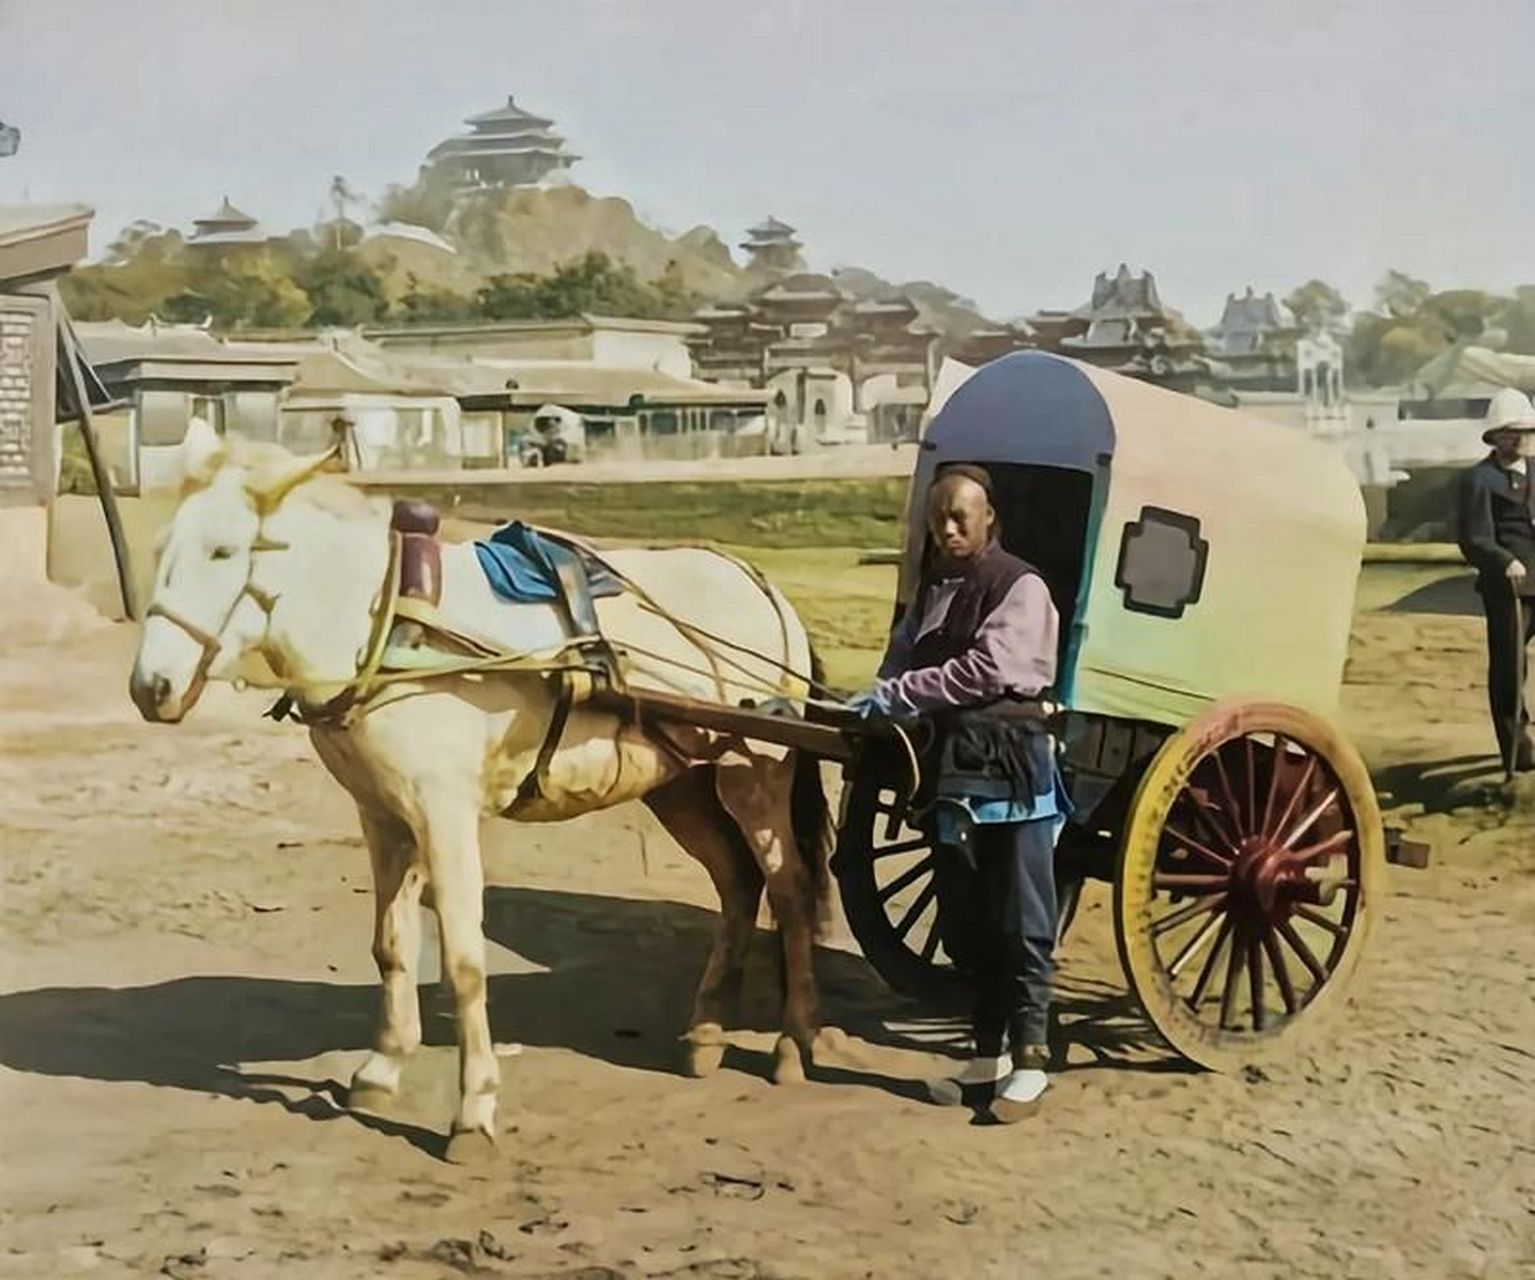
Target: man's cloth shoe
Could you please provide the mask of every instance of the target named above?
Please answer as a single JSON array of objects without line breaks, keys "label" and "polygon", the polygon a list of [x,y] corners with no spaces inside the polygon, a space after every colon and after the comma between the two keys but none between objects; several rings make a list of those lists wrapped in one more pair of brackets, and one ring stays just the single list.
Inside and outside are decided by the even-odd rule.
[{"label": "man's cloth shoe", "polygon": [[974,1056],[957,1074],[925,1082],[929,1097],[936,1105],[957,1106],[963,1102],[966,1090],[984,1089],[989,1093],[999,1081],[1008,1076],[1011,1066],[1010,1060],[1004,1055],[993,1057]]}]

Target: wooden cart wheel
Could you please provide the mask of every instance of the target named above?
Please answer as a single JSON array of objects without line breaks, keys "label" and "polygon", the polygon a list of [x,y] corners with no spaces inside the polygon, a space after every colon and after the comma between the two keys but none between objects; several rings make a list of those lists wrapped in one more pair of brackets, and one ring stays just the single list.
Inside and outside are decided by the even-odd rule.
[{"label": "wooden cart wheel", "polygon": [[[855,765],[845,790],[834,865],[847,921],[866,959],[893,990],[936,1005],[955,1008],[970,1001],[971,977],[948,953],[938,932],[934,852],[926,833],[901,823],[891,823],[896,791],[880,783],[884,775],[876,758]],[[1078,877],[1058,883],[1060,917],[1059,936],[1063,937],[1076,915],[1082,883]]]},{"label": "wooden cart wheel", "polygon": [[957,969],[945,950],[938,933],[934,853],[926,833],[891,820],[896,791],[881,784],[883,772],[875,752],[850,769],[843,800],[834,865],[846,918],[863,954],[888,985],[897,992],[939,1005],[956,1005],[967,997],[969,978]]},{"label": "wooden cart wheel", "polygon": [[1143,777],[1130,810],[1115,875],[1114,908],[1118,949],[1131,988],[1157,1031],[1182,1055],[1210,1069],[1231,1070],[1291,1043],[1300,1027],[1311,1027],[1340,1003],[1362,951],[1384,891],[1384,833],[1371,781],[1361,758],[1334,728],[1309,713],[1282,704],[1228,703],[1213,707],[1165,743]]}]

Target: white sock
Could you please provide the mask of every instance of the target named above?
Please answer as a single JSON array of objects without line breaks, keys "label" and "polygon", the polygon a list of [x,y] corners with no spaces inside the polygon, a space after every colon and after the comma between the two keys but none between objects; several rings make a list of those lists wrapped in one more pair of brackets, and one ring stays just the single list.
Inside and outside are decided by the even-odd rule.
[{"label": "white sock", "polygon": [[1043,1093],[1048,1084],[1048,1077],[1045,1071],[1037,1068],[1012,1070],[1002,1085],[998,1096],[1012,1102],[1027,1103],[1034,1101]]},{"label": "white sock", "polygon": [[956,1074],[928,1082],[928,1091],[933,1100],[943,1105],[957,1105],[962,1099],[962,1092],[965,1087],[993,1084],[1007,1076],[1011,1059],[1004,1054],[994,1057],[980,1056],[972,1057]]}]

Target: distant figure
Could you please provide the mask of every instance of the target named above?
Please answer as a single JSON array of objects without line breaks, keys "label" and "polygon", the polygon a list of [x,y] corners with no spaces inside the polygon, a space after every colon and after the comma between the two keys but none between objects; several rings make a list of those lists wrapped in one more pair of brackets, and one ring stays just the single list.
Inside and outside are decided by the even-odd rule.
[{"label": "distant figure", "polygon": [[1531,483],[1529,458],[1535,454],[1535,410],[1526,394],[1506,387],[1491,398],[1482,439],[1493,448],[1489,456],[1462,473],[1458,495],[1457,538],[1463,555],[1478,571],[1477,588],[1482,598],[1487,624],[1489,702],[1502,760],[1509,772],[1535,772],[1535,740],[1531,739],[1529,710],[1523,695],[1530,641],[1535,635],[1535,487]]},{"label": "distant figure", "polygon": [[1025,1116],[1046,1088],[1047,1034],[1057,917],[1053,845],[1070,807],[1055,768],[1047,699],[1056,674],[1058,615],[1043,577],[1000,546],[989,475],[980,468],[960,464],[941,469],[929,492],[927,518],[933,558],[916,597],[893,633],[875,685],[854,702],[868,713],[932,716],[939,733],[928,827],[934,844],[940,935],[949,954],[975,974],[974,1057],[956,1076],[929,1084],[934,1101],[960,1103],[965,1088],[983,1089],[992,1096],[991,1115],[1006,1124]]}]

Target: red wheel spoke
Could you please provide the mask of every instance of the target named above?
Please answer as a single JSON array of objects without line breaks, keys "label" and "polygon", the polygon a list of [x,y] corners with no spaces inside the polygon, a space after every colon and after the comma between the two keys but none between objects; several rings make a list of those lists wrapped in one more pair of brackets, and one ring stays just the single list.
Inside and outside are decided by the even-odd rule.
[{"label": "red wheel spoke", "polygon": [[1347,937],[1349,930],[1342,925],[1332,920],[1316,909],[1306,905],[1297,905],[1294,909],[1296,915],[1340,938]]},{"label": "red wheel spoke", "polygon": [[902,890],[933,870],[933,857],[926,857],[878,890],[878,898],[881,903],[887,902]]},{"label": "red wheel spoke", "polygon": [[921,957],[924,962],[929,963],[933,962],[940,940],[939,931],[935,922],[934,926],[929,932],[928,936],[924,942],[921,951]]},{"label": "red wheel spoke", "polygon": [[1314,844],[1301,849],[1292,851],[1292,856],[1298,859],[1311,859],[1338,852],[1354,839],[1354,832],[1348,828]]},{"label": "red wheel spoke", "polygon": [[929,848],[930,844],[928,837],[923,834],[915,837],[894,843],[876,847],[872,851],[872,857],[876,859]]},{"label": "red wheel spoke", "polygon": [[1153,876],[1152,889],[1179,889],[1190,888],[1211,891],[1225,888],[1229,883],[1229,877],[1222,875],[1202,874],[1166,873],[1157,872]]},{"label": "red wheel spoke", "polygon": [[1329,975],[1329,971],[1315,956],[1305,941],[1288,921],[1281,921],[1277,927],[1280,934],[1310,972],[1318,988],[1325,983]]},{"label": "red wheel spoke", "polygon": [[936,884],[929,882],[917,896],[895,927],[895,931],[903,940],[928,906],[936,897]]},{"label": "red wheel spoke", "polygon": [[1244,735],[1243,739],[1246,770],[1246,792],[1247,806],[1245,811],[1250,822],[1257,816],[1256,782],[1256,759],[1254,743],[1251,735]]},{"label": "red wheel spoke", "polygon": [[1237,996],[1245,964],[1247,947],[1241,936],[1233,936],[1229,950],[1218,1024],[1222,1029],[1236,1029],[1234,1018]]},{"label": "red wheel spoke", "polygon": [[1333,806],[1340,791],[1335,787],[1330,789],[1320,802],[1310,811],[1284,840],[1281,847],[1290,850],[1305,833],[1310,830],[1326,811]]},{"label": "red wheel spoke", "polygon": [[1176,956],[1168,966],[1168,971],[1170,979],[1176,979],[1185,966],[1209,941],[1211,937],[1219,930],[1230,927],[1229,917],[1222,912],[1212,915],[1195,935],[1185,943]]},{"label": "red wheel spoke", "polygon": [[1319,764],[1317,756],[1308,756],[1300,778],[1290,792],[1283,812],[1272,826],[1265,825],[1264,834],[1273,838],[1288,825],[1294,815],[1296,807],[1303,799]]},{"label": "red wheel spoke", "polygon": [[1269,785],[1265,801],[1263,818],[1259,833],[1266,834],[1270,832],[1279,790],[1285,755],[1285,740],[1276,733],[1273,745]]},{"label": "red wheel spoke", "polygon": [[1222,892],[1200,897],[1155,920],[1150,927],[1151,933],[1155,935],[1163,933],[1198,917],[1203,914],[1217,910],[1225,900],[1226,894]]},{"label": "red wheel spoke", "polygon": [[1226,943],[1231,934],[1233,925],[1230,914],[1222,915],[1220,929],[1213,947],[1202,968],[1193,990],[1188,999],[1191,1008],[1197,1012]]},{"label": "red wheel spoke", "polygon": [[1217,812],[1198,789],[1189,785],[1184,792],[1193,802],[1193,814],[1215,842],[1234,849],[1239,840],[1234,842],[1216,821],[1214,816]]},{"label": "red wheel spoke", "polygon": [[[1230,842],[1233,847],[1240,845],[1243,838],[1249,833],[1244,827],[1241,821],[1242,810],[1235,796],[1220,749],[1212,753],[1224,804],[1231,823]],[[1250,809],[1246,811],[1249,819],[1251,815]]]},{"label": "red wheel spoke", "polygon": [[1299,1006],[1292,980],[1282,951],[1272,931],[1265,931],[1262,940],[1288,1015],[1293,1015]]},{"label": "red wheel spoke", "polygon": [[1231,868],[1233,859],[1214,850],[1187,835],[1169,822],[1164,828],[1165,834],[1216,865],[1225,868]]},{"label": "red wheel spoke", "polygon": [[1260,944],[1257,938],[1253,938],[1248,945],[1247,964],[1250,982],[1251,1013],[1254,1032],[1262,1032],[1265,1028],[1266,1019],[1265,1000],[1265,984],[1262,965],[1262,953]]}]

